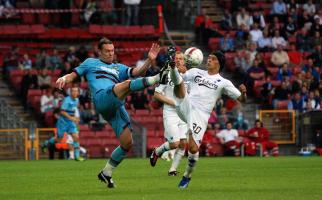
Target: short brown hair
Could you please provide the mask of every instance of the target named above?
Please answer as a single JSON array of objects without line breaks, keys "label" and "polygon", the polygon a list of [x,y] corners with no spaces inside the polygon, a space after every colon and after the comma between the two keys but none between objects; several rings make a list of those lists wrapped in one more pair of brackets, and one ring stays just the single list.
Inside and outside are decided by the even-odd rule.
[{"label": "short brown hair", "polygon": [[101,39],[100,40],[98,44],[98,49],[101,50],[104,44],[112,44],[114,43],[110,40],[104,37]]}]

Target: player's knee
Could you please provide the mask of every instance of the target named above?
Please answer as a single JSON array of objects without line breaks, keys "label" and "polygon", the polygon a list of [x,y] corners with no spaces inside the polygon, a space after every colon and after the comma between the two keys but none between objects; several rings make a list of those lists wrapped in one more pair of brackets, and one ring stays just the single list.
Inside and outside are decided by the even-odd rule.
[{"label": "player's knee", "polygon": [[133,141],[132,140],[128,140],[124,142],[121,144],[121,146],[122,148],[129,151],[132,147],[133,145]]},{"label": "player's knee", "polygon": [[185,149],[187,142],[186,140],[181,140],[179,144],[178,148],[183,149]]},{"label": "player's knee", "polygon": [[170,149],[175,149],[179,147],[179,142],[172,142],[174,143],[169,143]]},{"label": "player's knee", "polygon": [[190,148],[189,146],[189,151],[191,154],[195,154],[198,153],[199,150],[198,147],[191,146]]}]

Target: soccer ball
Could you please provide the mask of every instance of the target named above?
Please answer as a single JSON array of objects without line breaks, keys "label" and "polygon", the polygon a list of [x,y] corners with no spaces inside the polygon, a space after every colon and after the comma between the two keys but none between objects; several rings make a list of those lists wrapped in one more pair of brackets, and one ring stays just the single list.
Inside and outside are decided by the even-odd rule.
[{"label": "soccer ball", "polygon": [[203,61],[203,54],[201,50],[195,47],[191,47],[187,49],[184,54],[185,62],[185,63],[187,66],[188,67],[199,67]]}]

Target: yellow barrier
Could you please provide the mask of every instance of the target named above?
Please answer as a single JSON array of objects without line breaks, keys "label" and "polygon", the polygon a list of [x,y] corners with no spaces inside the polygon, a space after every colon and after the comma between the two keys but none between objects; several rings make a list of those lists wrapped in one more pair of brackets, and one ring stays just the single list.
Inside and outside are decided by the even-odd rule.
[{"label": "yellow barrier", "polygon": [[270,139],[275,142],[279,144],[294,144],[295,142],[295,138],[296,134],[295,127],[296,126],[295,121],[295,111],[291,110],[260,110],[259,113],[259,117],[260,119],[263,123],[265,128],[267,128],[270,133]]},{"label": "yellow barrier", "polygon": [[[56,128],[36,128],[35,132],[35,136],[34,145],[36,156],[36,160],[39,160],[40,157],[42,157],[41,152],[39,149],[40,149],[40,144],[45,140],[50,138],[50,135],[48,135],[48,132],[54,133],[55,135],[56,131]],[[40,138],[40,134],[42,135],[44,135],[40,133],[47,133],[47,135],[42,138],[41,136]],[[46,156],[48,155],[44,155],[42,156]],[[54,136],[53,134],[52,136]]]},{"label": "yellow barrier", "polygon": [[[21,155],[22,154],[25,160],[29,160],[28,154],[28,150],[32,149],[31,148],[31,142],[28,138],[28,129],[24,128],[19,128],[21,129],[0,129],[0,146],[2,149],[0,150],[1,154],[0,155],[0,159],[2,159],[1,156],[4,156],[3,160],[4,159],[19,159]],[[23,138],[19,137],[20,136],[16,133],[23,133]],[[21,152],[20,145],[24,145],[23,150],[23,152]],[[12,151],[5,151],[12,147]],[[21,144],[18,143],[21,141]],[[16,147],[14,146],[17,145]]]}]

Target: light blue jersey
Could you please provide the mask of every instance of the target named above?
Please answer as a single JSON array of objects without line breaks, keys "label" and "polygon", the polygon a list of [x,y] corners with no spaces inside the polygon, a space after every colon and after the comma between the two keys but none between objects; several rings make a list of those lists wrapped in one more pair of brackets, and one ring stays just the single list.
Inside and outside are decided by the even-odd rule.
[{"label": "light blue jersey", "polygon": [[88,58],[74,70],[79,76],[83,76],[86,78],[90,88],[93,102],[98,113],[100,113],[111,125],[116,134],[118,138],[126,126],[130,128],[130,119],[128,114],[125,109],[124,105],[124,101],[117,98],[113,91],[114,86],[118,83],[120,83],[130,78],[131,77],[132,69],[122,64],[118,63],[105,63],[99,59],[93,58]]},{"label": "light blue jersey", "polygon": [[[65,132],[66,132],[69,134],[79,133],[78,132],[77,127],[75,123],[75,122],[72,121],[64,116],[60,115],[60,116],[57,121],[57,125],[56,125],[58,132],[58,138],[62,138]],[[79,102],[78,98],[74,99],[69,96],[68,96],[66,97],[65,97],[61,106],[61,111],[64,111],[71,116],[75,116],[75,113],[77,109]]]},{"label": "light blue jersey", "polygon": [[119,63],[106,63],[100,60],[101,59],[92,58],[88,58],[81,64],[76,68],[75,67],[75,72],[80,76],[84,76],[87,80],[93,97],[99,90],[100,90],[124,81],[125,80],[129,79],[131,72],[131,68]]}]

